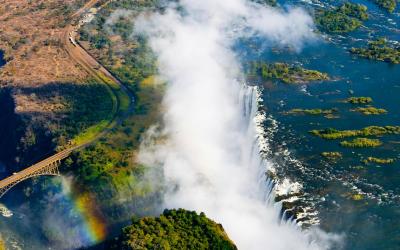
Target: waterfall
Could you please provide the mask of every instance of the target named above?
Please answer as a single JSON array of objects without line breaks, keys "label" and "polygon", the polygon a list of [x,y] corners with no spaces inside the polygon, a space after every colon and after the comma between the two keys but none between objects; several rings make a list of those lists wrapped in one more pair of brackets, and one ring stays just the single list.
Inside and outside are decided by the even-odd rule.
[{"label": "waterfall", "polygon": [[[182,208],[203,212],[209,217],[222,224],[228,234],[240,249],[251,250],[263,249],[267,246],[272,250],[300,249],[327,249],[324,241],[316,243],[290,221],[281,221],[281,205],[274,202],[273,182],[265,175],[271,166],[269,161],[261,156],[269,150],[264,125],[266,117],[261,108],[261,91],[256,87],[251,87],[240,83],[243,78],[239,61],[231,47],[235,38],[231,33],[238,21],[244,21],[243,26],[257,24],[255,17],[260,17],[265,24],[268,18],[277,18],[282,25],[275,25],[261,32],[275,32],[274,38],[278,39],[281,35],[287,38],[287,32],[282,31],[292,29],[291,22],[287,22],[285,14],[241,0],[225,1],[211,1],[184,0],[179,8],[171,7],[164,12],[140,17],[135,24],[136,32],[148,37],[150,45],[158,59],[160,77],[168,82],[163,102],[163,116],[162,129],[149,129],[149,138],[144,140],[138,158],[141,163],[163,173],[163,180],[154,179],[155,186],[163,181],[165,188],[163,208]],[[297,20],[296,24],[306,30],[310,20],[299,10],[286,14]],[[301,33],[296,41],[303,38]],[[183,7],[185,14],[180,11]]]},{"label": "waterfall", "polygon": [[254,179],[258,184],[259,190],[259,199],[263,200],[268,205],[274,205],[273,182],[266,174],[270,164],[269,164],[267,160],[262,158],[262,152],[267,150],[268,145],[264,138],[265,135],[264,130],[264,124],[266,117],[265,112],[261,110],[262,101],[260,88],[256,86],[248,86],[244,83],[239,94],[239,102],[243,109],[243,120],[246,125],[243,132],[246,134],[246,143],[243,147],[243,151],[244,153],[242,157],[243,161],[241,165],[246,166],[246,165],[251,166],[254,175]]}]

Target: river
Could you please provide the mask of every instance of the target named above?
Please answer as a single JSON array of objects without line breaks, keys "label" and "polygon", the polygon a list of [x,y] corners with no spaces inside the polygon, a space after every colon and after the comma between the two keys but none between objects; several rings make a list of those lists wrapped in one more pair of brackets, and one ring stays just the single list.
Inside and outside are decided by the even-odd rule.
[{"label": "river", "polygon": [[[334,80],[304,85],[291,85],[274,82],[265,83],[263,93],[264,105],[270,118],[266,125],[266,129],[271,129],[271,124],[275,124],[275,128],[270,139],[272,147],[271,157],[276,164],[276,174],[289,180],[293,184],[303,187],[294,203],[308,211],[308,219],[328,231],[344,235],[345,249],[394,249],[400,245],[399,231],[400,191],[398,184],[400,180],[400,139],[399,135],[385,136],[378,138],[383,141],[383,146],[376,148],[355,149],[340,147],[337,140],[327,141],[311,135],[309,130],[331,128],[342,129],[359,129],[373,125],[382,126],[391,125],[396,126],[400,125],[399,97],[400,93],[400,66],[358,58],[348,52],[348,48],[366,46],[368,40],[384,37],[391,41],[400,41],[400,21],[398,9],[393,14],[389,14],[368,1],[352,1],[367,5],[370,17],[365,26],[354,32],[342,35],[325,36],[299,52],[292,52],[273,49],[260,40],[251,41],[250,45],[242,45],[242,54],[249,61],[260,57],[269,62],[287,62],[328,73]],[[372,97],[374,107],[386,109],[389,113],[382,115],[364,115],[350,110],[355,107],[343,101],[351,96],[365,96]],[[322,116],[298,115],[288,115],[284,113],[294,108],[309,109],[328,109],[337,108],[337,119],[328,119]],[[292,1],[297,5],[301,5],[309,9],[321,4],[330,5],[337,5],[336,1]],[[370,156],[382,158],[392,158],[396,161],[391,164],[364,164],[363,160]],[[343,158],[335,162],[328,161],[319,155],[325,151],[337,151],[342,153]]]}]

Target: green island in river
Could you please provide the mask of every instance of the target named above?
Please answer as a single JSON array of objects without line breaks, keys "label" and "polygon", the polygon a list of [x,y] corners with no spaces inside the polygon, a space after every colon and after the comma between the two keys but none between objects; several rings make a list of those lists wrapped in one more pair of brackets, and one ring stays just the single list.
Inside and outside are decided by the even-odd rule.
[{"label": "green island in river", "polygon": [[286,113],[289,114],[298,114],[315,115],[326,115],[333,114],[337,112],[338,112],[338,110],[334,108],[332,109],[303,109],[297,108],[296,109],[292,109]]},{"label": "green island in river", "polygon": [[368,20],[367,7],[360,4],[355,4],[347,2],[342,5],[331,10],[321,10],[316,13],[315,21],[320,30],[330,33],[345,33],[353,31],[361,26],[363,21]]},{"label": "green island in river", "polygon": [[370,97],[351,97],[346,100],[347,103],[356,104],[368,104],[373,102],[373,99]]},{"label": "green island in river", "polygon": [[397,5],[397,0],[371,0],[374,2],[379,6],[385,9],[390,13],[392,13],[395,9]]},{"label": "green island in river", "polygon": [[321,138],[330,140],[346,138],[346,137],[367,136],[380,136],[390,134],[400,134],[400,126],[368,126],[370,127],[366,127],[359,130],[339,130],[331,128],[329,128],[321,130],[311,130],[310,133]]},{"label": "green island in river", "polygon": [[344,147],[360,148],[371,147],[377,147],[382,145],[382,142],[378,139],[360,138],[356,138],[350,141],[344,141],[340,142],[340,145]]},{"label": "green island in river", "polygon": [[362,161],[362,162],[366,164],[372,163],[383,164],[390,164],[395,162],[395,159],[391,158],[381,158],[373,157],[369,157]]},{"label": "green island in river", "polygon": [[331,119],[338,118],[338,116],[336,114],[338,113],[338,109],[334,108],[330,109],[317,109],[319,108],[313,109],[305,109],[295,108],[285,112],[285,114],[290,115],[311,115],[315,116],[322,115],[326,118]]},{"label": "green island in river", "polygon": [[354,48],[354,47],[350,49],[350,52],[358,56],[369,59],[374,60],[382,61],[395,64],[400,64],[400,46],[398,46],[388,45],[387,41],[384,37],[374,41],[369,41],[368,46],[369,47],[363,48]]},{"label": "green island in river", "polygon": [[358,112],[365,115],[377,115],[386,114],[387,112],[387,110],[380,108],[378,108],[370,106],[368,107],[360,107],[352,109],[351,110],[351,111],[356,112]]},{"label": "green island in river", "polygon": [[250,64],[250,72],[248,75],[252,77],[259,77],[263,80],[277,80],[281,81],[285,83],[294,84],[298,84],[307,83],[315,81],[321,81],[330,79],[328,75],[324,73],[315,70],[305,69],[299,66],[291,65],[284,63],[272,63],[258,62],[254,62]]}]

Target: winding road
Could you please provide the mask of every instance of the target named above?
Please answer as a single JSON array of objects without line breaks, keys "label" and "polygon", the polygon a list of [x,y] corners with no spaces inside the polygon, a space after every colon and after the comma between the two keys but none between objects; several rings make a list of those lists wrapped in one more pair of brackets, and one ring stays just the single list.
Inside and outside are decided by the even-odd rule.
[{"label": "winding road", "polygon": [[[64,47],[71,59],[81,66],[85,71],[95,79],[106,84],[110,84],[106,81],[108,80],[118,85],[121,90],[130,98],[128,112],[132,111],[134,97],[132,93],[99,62],[84,49],[80,44],[76,42],[76,32],[77,26],[72,25],[74,21],[82,16],[82,14],[86,13],[97,4],[100,0],[90,0],[81,8],[71,15],[71,23],[65,28],[61,38]],[[102,137],[113,128],[122,121],[123,118],[116,116],[120,107],[119,99],[117,97],[117,102],[116,113],[113,120],[109,124],[107,128],[102,131],[89,141],[87,141],[79,145],[75,145],[51,156],[0,181],[0,197],[1,197],[14,186],[18,183],[34,176],[43,175],[58,175],[58,165],[62,160],[66,158],[74,151],[89,146]]]}]

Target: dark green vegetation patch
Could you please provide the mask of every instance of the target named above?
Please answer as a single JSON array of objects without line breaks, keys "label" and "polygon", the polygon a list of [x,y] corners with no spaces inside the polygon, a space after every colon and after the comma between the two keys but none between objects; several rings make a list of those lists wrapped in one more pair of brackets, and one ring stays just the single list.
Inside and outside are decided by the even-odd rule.
[{"label": "dark green vegetation patch", "polygon": [[346,102],[353,104],[368,104],[373,102],[373,99],[370,97],[351,97],[347,99]]},{"label": "dark green vegetation patch", "polygon": [[369,42],[367,47],[365,48],[352,48],[351,47],[350,52],[361,57],[369,59],[374,60],[382,61],[395,64],[399,64],[400,62],[400,46],[398,46],[388,45],[387,40],[384,38],[377,39],[379,40]]},{"label": "dark green vegetation patch", "polygon": [[15,109],[15,101],[9,88],[0,88],[0,105],[1,109],[0,114],[0,122],[1,126],[0,135],[0,154],[1,164],[5,164],[7,166],[16,166],[16,161],[15,159],[20,152],[18,152],[18,142],[22,140],[23,134],[23,129],[24,125],[21,117],[16,114]]},{"label": "dark green vegetation patch", "polygon": [[[40,103],[45,103],[42,108],[40,118],[31,119],[31,114],[19,114],[15,112],[15,105],[13,95],[11,89],[0,89],[0,102],[2,108],[0,118],[4,127],[0,135],[0,139],[5,145],[0,147],[1,151],[7,155],[5,164],[9,164],[12,171],[18,171],[23,168],[35,163],[44,156],[52,152],[57,151],[69,146],[73,139],[83,131],[99,123],[112,119],[113,102],[110,96],[110,91],[105,84],[96,83],[93,79],[84,84],[70,83],[53,83],[38,87],[16,87],[13,91],[18,92],[19,95]],[[8,157],[15,159],[8,161]],[[17,157],[19,162],[14,162]]]},{"label": "dark green vegetation patch", "polygon": [[338,116],[334,115],[339,111],[335,108],[329,109],[301,109],[297,108],[295,109],[290,110],[285,114],[292,115],[310,115],[317,116],[321,115],[329,119],[338,118]]},{"label": "dark green vegetation patch", "polygon": [[381,158],[373,157],[369,157],[364,160],[363,159],[363,163],[367,164],[371,163],[382,164],[390,164],[395,162],[395,159],[391,158]]},{"label": "dark green vegetation patch", "polygon": [[332,10],[322,10],[316,14],[315,22],[320,29],[327,32],[332,33],[344,33],[353,31],[361,26],[363,21],[368,19],[367,8],[366,6],[359,4],[354,4],[348,2]]},{"label": "dark green vegetation patch", "polygon": [[360,148],[373,147],[377,147],[382,145],[382,142],[378,139],[360,138],[356,138],[350,141],[344,141],[340,142],[340,145],[344,147]]},{"label": "dark green vegetation patch", "polygon": [[390,12],[390,13],[394,11],[397,5],[397,4],[396,0],[371,0],[381,7],[385,9],[389,12]]},{"label": "dark green vegetation patch", "polygon": [[301,67],[287,64],[285,63],[273,63],[271,64],[263,62],[253,62],[250,66],[249,73],[248,75],[252,77],[259,77],[263,80],[279,80],[285,83],[308,83],[314,81],[330,80],[327,74],[314,70],[305,69]]},{"label": "dark green vegetation patch", "polygon": [[232,250],[237,249],[233,242],[229,239],[222,226],[207,218],[203,212],[199,215],[195,212],[180,209],[178,210],[166,210],[158,217],[147,217],[140,219],[134,219],[131,225],[124,228],[121,236],[113,245],[110,249],[133,249],[187,249],[200,250],[204,249],[227,250]]},{"label": "dark green vegetation patch", "polygon": [[370,126],[359,130],[339,130],[331,128],[320,130],[314,130],[310,131],[310,133],[321,138],[326,139],[332,140],[335,139],[339,139],[348,137],[365,136],[378,136],[390,134],[400,134],[400,126],[386,126],[382,127],[378,126]]},{"label": "dark green vegetation patch", "polygon": [[377,115],[386,114],[387,112],[387,110],[370,106],[368,107],[360,107],[353,109],[351,109],[351,111],[356,112],[363,113],[361,114],[368,115]]}]

